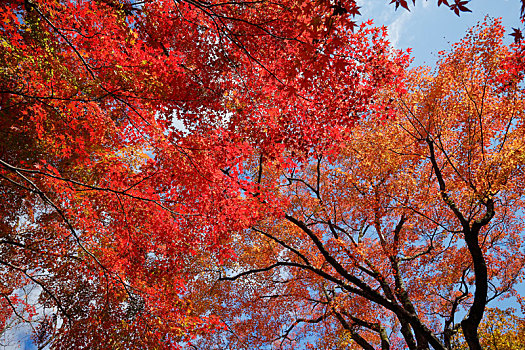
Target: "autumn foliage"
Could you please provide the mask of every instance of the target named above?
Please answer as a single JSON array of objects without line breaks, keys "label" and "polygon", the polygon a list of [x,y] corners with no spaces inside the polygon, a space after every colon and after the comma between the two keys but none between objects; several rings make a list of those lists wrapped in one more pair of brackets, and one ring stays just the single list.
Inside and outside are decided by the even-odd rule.
[{"label": "autumn foliage", "polygon": [[[507,47],[502,44],[503,29],[498,23],[480,26],[443,58],[434,74],[425,69],[407,70],[408,56],[389,47],[384,29],[355,23],[356,2],[304,1],[248,2],[150,1],[8,0],[0,4],[0,335],[22,324],[30,325],[34,344],[56,348],[177,348],[192,345],[203,349],[280,347],[287,348],[448,348],[460,327],[471,349],[479,345],[477,330],[488,300],[517,294],[513,287],[522,277],[523,145],[522,54],[521,46]],[[460,325],[459,310],[471,311]]]},{"label": "autumn foliage", "polygon": [[[487,308],[485,317],[480,326],[478,331],[483,349],[487,349],[494,350],[498,349],[505,350],[516,350],[525,348],[525,320],[515,315],[514,310],[511,309],[503,310],[496,308]],[[463,340],[460,332],[456,337],[456,342],[453,348],[459,350],[468,349],[468,345]]]},{"label": "autumn foliage", "polygon": [[255,3],[146,1],[10,1],[0,3],[0,75],[0,189],[3,200],[0,208],[1,328],[24,321],[34,327],[34,343],[68,349],[98,347],[173,348],[206,330],[224,326],[217,315],[197,313],[186,296],[187,275],[182,272],[193,254],[209,254],[221,262],[233,258],[231,235],[253,225],[262,206],[267,215],[281,215],[280,201],[244,176],[244,168],[253,158],[280,159],[285,148],[304,154],[313,146],[349,128],[379,88],[392,81],[406,58],[391,54],[382,31],[365,24],[351,31],[353,22],[328,1]]},{"label": "autumn foliage", "polygon": [[506,65],[519,49],[506,47],[502,42],[504,31],[499,22],[477,26],[449,52],[443,54],[435,72],[421,68],[410,71],[406,77],[406,91],[382,90],[374,97],[378,103],[370,106],[372,113],[362,115],[348,136],[330,144],[329,148],[313,147],[309,156],[285,164],[275,161],[255,162],[251,175],[267,188],[274,186],[273,197],[282,199],[283,217],[263,217],[248,230],[233,236],[237,260],[219,267],[205,255],[195,258],[195,264],[203,266],[190,290],[201,310],[213,310],[227,326],[222,332],[195,340],[198,348],[264,348],[270,344],[278,348],[452,349],[457,331],[462,331],[465,347],[478,350],[487,344],[484,324],[479,328],[487,302],[516,295],[515,284],[522,280],[525,258],[523,250],[523,198],[524,105],[521,77],[510,75]]}]

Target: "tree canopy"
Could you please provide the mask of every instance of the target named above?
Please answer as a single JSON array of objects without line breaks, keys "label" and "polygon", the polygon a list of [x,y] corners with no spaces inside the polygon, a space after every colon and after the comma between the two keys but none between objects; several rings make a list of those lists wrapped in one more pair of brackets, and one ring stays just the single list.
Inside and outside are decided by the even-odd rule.
[{"label": "tree canopy", "polygon": [[[510,46],[503,45],[504,30],[498,20],[478,26],[443,56],[435,72],[422,68],[408,70],[409,56],[390,47],[384,29],[354,20],[359,11],[355,2],[312,1],[236,2],[211,1],[11,0],[0,3],[0,232],[0,335],[20,323],[32,326],[33,342],[41,347],[70,348],[282,348],[450,349],[460,328],[470,349],[480,349],[478,331],[488,301],[518,294],[514,287],[523,278],[523,83],[523,48],[520,42]],[[462,1],[449,5],[465,12]]]},{"label": "tree canopy", "polygon": [[[381,108],[357,121],[348,136],[332,144],[330,149],[315,148],[315,153],[290,165],[276,162],[256,163],[253,172],[266,187],[277,183],[273,196],[287,200],[282,217],[264,217],[241,235],[235,236],[235,252],[239,259],[214,270],[207,265],[195,278],[200,282],[193,287],[203,310],[212,307],[228,327],[213,337],[198,340],[202,348],[242,348],[244,343],[256,348],[277,342],[281,348],[342,348],[356,346],[366,349],[451,349],[453,335],[461,328],[470,349],[481,349],[477,333],[487,302],[515,294],[514,285],[522,278],[525,259],[523,245],[523,94],[518,77],[510,81],[506,67],[514,52],[502,43],[504,31],[498,21],[475,28],[449,52],[444,53],[434,72],[418,68],[407,73],[404,91],[382,90],[375,96]],[[394,101],[392,108],[384,108],[386,101]]]}]

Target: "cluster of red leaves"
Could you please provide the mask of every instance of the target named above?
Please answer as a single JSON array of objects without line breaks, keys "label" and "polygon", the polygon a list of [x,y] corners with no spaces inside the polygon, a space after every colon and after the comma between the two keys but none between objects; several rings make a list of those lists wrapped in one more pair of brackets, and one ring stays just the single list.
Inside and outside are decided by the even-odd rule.
[{"label": "cluster of red leaves", "polygon": [[[298,157],[306,157],[314,148],[328,149],[334,141],[346,137],[353,122],[364,113],[377,89],[396,80],[407,60],[402,54],[390,52],[384,31],[364,25],[357,28],[349,16],[359,13],[355,3],[322,1],[232,2],[167,1],[65,0],[28,1],[11,0],[0,3],[0,192],[3,200],[0,209],[0,272],[1,324],[17,313],[21,322],[33,306],[38,314],[35,341],[42,344],[52,340],[57,348],[92,348],[101,343],[140,348],[177,348],[182,342],[218,325],[216,319],[198,314],[185,298],[185,275],[192,255],[205,253],[215,256],[219,262],[233,258],[231,236],[254,223],[262,215],[281,216],[283,199],[272,196],[273,184],[267,188],[247,176],[254,158],[266,162],[277,161],[285,167]],[[21,308],[13,303],[24,286],[39,287],[40,297]]]}]

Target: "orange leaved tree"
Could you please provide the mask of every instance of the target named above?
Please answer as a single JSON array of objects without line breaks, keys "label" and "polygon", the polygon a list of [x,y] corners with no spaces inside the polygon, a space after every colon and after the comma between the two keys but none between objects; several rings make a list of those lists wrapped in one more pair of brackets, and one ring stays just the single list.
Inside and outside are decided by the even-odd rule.
[{"label": "orange leaved tree", "polygon": [[187,264],[188,273],[194,275],[188,293],[194,296],[196,309],[203,313],[218,315],[225,328],[219,333],[196,338],[194,346],[200,349],[260,349],[270,348],[353,349],[452,349],[454,334],[461,330],[470,349],[481,349],[478,331],[487,304],[494,299],[510,297],[518,293],[514,288],[523,277],[525,258],[523,242],[525,185],[525,103],[520,76],[510,74],[515,48],[502,44],[504,31],[499,21],[475,27],[449,52],[443,54],[436,70],[415,69],[406,76],[405,89],[382,89],[373,97],[377,104],[361,114],[361,118],[353,128],[290,159],[285,149],[283,157],[289,162],[263,155],[254,158],[245,173],[246,181],[254,181],[265,189],[264,196],[256,192],[250,200],[262,203],[262,209],[273,197],[280,200],[281,216],[260,215],[248,230],[232,233],[232,248],[239,259],[218,268],[215,260],[204,254],[196,254]]}]

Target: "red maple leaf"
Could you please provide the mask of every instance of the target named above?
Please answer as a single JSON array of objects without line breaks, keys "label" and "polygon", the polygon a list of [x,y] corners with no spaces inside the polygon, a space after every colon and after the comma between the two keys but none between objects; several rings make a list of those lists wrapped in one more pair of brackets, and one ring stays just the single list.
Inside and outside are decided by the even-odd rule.
[{"label": "red maple leaf", "polygon": [[395,3],[396,9],[397,10],[400,5],[402,7],[409,11],[408,5],[406,0],[391,0],[390,4]]},{"label": "red maple leaf", "polygon": [[509,35],[514,37],[514,41],[515,43],[519,43],[523,37],[522,31],[518,28],[512,28],[514,32]]},{"label": "red maple leaf", "polygon": [[450,9],[453,10],[455,14],[459,16],[460,14],[460,12],[473,12],[465,6],[470,1],[465,0],[463,1],[459,0],[455,0],[455,3],[452,5],[450,5]]},{"label": "red maple leaf", "polygon": [[[344,15],[348,13],[348,11],[343,5],[341,1],[340,1],[330,7],[334,9],[333,10],[332,16],[335,16]],[[355,17],[355,14],[354,15]]]}]

